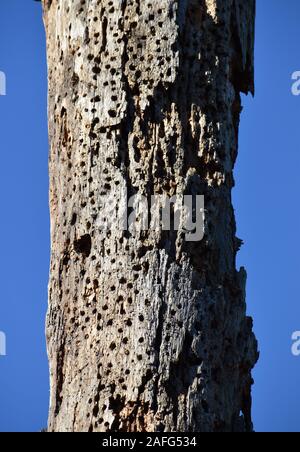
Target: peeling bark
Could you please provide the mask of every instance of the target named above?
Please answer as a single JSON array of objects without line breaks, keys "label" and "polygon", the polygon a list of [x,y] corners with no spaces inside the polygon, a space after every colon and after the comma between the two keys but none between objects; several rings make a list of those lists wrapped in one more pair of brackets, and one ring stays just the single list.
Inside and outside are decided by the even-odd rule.
[{"label": "peeling bark", "polygon": [[[257,345],[252,330],[252,320],[246,316],[245,293],[246,271],[236,269],[236,255],[241,242],[237,238],[231,191],[234,184],[233,171],[238,149],[238,131],[241,106],[240,92],[253,92],[254,0],[51,0],[43,0],[47,41],[49,80],[50,191],[52,252],[47,323],[47,336],[51,378],[51,401],[48,431],[109,431],[186,432],[251,431],[251,371],[257,359]],[[102,231],[98,228],[99,217],[110,215],[109,207],[102,204],[103,196],[112,192],[115,201],[121,202],[120,194],[126,187],[129,195],[139,193],[147,197],[156,194],[200,194],[205,196],[205,238],[200,242],[188,242],[180,231],[145,231],[136,236],[122,230]]]}]

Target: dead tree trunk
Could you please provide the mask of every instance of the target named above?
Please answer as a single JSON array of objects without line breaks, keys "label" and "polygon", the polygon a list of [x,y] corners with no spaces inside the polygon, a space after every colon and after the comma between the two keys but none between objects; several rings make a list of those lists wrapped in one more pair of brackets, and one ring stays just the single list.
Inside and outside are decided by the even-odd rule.
[{"label": "dead tree trunk", "polygon": [[[251,371],[257,359],[257,345],[252,330],[252,320],[246,317],[245,296],[246,270],[236,270],[236,255],[241,242],[237,238],[231,191],[234,184],[233,169],[237,155],[239,118],[241,109],[240,93],[253,92],[253,55],[255,0],[42,0],[47,37],[49,76],[49,111],[52,247],[47,334],[51,376],[51,397],[49,431],[161,431],[184,432],[251,431]],[[111,215],[110,205],[102,201],[108,196],[122,209],[121,193],[126,189],[129,196],[139,193],[148,199],[153,195],[205,195],[205,235],[202,241],[189,242],[182,231],[141,231],[136,234],[117,228],[108,231],[98,225]]]}]

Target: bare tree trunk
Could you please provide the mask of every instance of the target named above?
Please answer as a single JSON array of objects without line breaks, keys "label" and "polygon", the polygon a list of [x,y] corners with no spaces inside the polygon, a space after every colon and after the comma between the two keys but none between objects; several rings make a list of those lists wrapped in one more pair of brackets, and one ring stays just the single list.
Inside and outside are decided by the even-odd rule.
[{"label": "bare tree trunk", "polygon": [[[236,254],[241,243],[237,238],[231,191],[234,184],[233,169],[237,155],[239,118],[241,109],[240,92],[253,92],[253,55],[255,0],[43,0],[47,38],[49,77],[49,108],[52,250],[47,336],[51,375],[51,399],[49,431],[173,431],[185,432],[251,431],[251,371],[257,359],[257,345],[252,330],[252,320],[246,317],[245,292],[245,269],[236,270]],[[111,213],[110,206],[102,202],[109,193],[121,208],[121,193],[127,188],[129,196],[139,193],[149,198],[156,194],[175,194],[205,195],[205,235],[203,241],[189,242],[182,231],[141,231],[137,235],[116,227],[110,232],[98,226]]]}]

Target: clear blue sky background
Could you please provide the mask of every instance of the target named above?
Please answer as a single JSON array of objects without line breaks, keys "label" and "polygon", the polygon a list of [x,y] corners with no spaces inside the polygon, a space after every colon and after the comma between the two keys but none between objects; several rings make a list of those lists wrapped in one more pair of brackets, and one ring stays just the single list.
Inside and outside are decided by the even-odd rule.
[{"label": "clear blue sky background", "polygon": [[[299,50],[300,32],[299,22],[300,12],[300,0],[257,0],[256,79],[256,99],[244,98],[244,109],[241,126],[240,151],[236,172],[236,186],[234,193],[239,235],[246,242],[239,256],[239,265],[245,265],[248,271],[248,309],[255,321],[255,330],[260,343],[261,359],[255,371],[254,402],[254,423],[257,431],[300,431],[299,403],[300,399],[300,358],[292,357],[291,350],[291,332],[300,330],[299,269],[299,250],[300,136],[300,97],[291,96],[291,74],[300,68]],[[44,336],[44,322],[47,303],[47,285],[49,261],[49,234],[47,157],[46,78],[45,43],[40,4],[31,0],[0,0],[0,70],[7,74],[7,97],[0,97],[0,142],[1,146],[0,185],[0,201],[2,216],[0,227],[0,247],[1,251],[0,272],[0,330],[7,334],[7,357],[0,357],[0,431],[37,431],[46,426],[49,393],[48,384],[48,372]]]}]

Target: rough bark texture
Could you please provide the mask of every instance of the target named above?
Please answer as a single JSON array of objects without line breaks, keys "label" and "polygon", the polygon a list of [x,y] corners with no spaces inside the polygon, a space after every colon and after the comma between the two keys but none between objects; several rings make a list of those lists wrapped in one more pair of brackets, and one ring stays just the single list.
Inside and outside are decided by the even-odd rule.
[{"label": "rough bark texture", "polygon": [[[236,254],[241,243],[237,238],[231,191],[234,184],[233,169],[237,155],[239,118],[241,109],[240,93],[253,92],[253,55],[255,0],[43,0],[47,40],[49,75],[49,108],[52,250],[47,336],[51,375],[51,399],[49,431],[196,431],[200,432],[251,431],[251,371],[257,359],[257,345],[252,330],[252,320],[246,316],[245,293],[245,269],[236,270]],[[200,242],[187,242],[181,232],[144,232],[137,236],[121,231],[105,232],[96,227],[100,218],[110,214],[108,207],[101,204],[104,194],[111,192],[118,202],[121,188],[127,187],[129,194],[205,194],[205,238]]]}]

